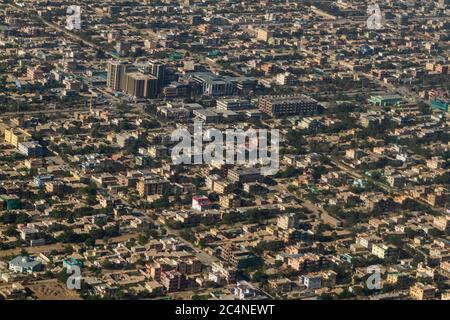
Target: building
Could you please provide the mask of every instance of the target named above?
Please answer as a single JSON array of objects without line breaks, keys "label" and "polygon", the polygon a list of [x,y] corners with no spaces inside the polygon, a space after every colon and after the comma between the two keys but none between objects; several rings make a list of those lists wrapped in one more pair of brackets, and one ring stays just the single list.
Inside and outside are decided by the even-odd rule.
[{"label": "building", "polygon": [[83,267],[83,263],[82,262],[77,260],[73,258],[69,258],[64,260],[63,261],[63,267],[64,267],[69,269],[75,266],[79,268],[81,268]]},{"label": "building", "polygon": [[257,30],[257,40],[259,41],[268,42],[269,40],[273,35],[274,34],[266,29],[264,29],[261,28]]},{"label": "building", "polygon": [[126,74],[125,79],[125,87],[123,88],[124,92],[131,96],[135,98],[156,98],[158,91],[158,80],[155,76],[149,75],[144,74],[139,72],[132,72]]},{"label": "building", "polygon": [[439,0],[438,3],[438,7],[442,9],[444,9],[450,6],[450,0]]},{"label": "building", "polygon": [[450,216],[441,216],[439,217],[435,217],[433,221],[433,226],[437,228],[439,230],[446,232],[450,231]]},{"label": "building", "polygon": [[34,182],[36,186],[40,188],[43,187],[45,183],[54,179],[54,176],[52,175],[45,175],[43,176],[37,176],[34,178]]},{"label": "building", "polygon": [[212,174],[214,175],[207,176],[205,180],[206,184],[206,187],[210,190],[221,195],[230,193],[231,192],[235,189],[235,184],[227,180],[222,178],[218,175],[216,174]]},{"label": "building", "polygon": [[163,88],[163,93],[165,98],[167,99],[171,99],[175,98],[184,97],[188,95],[188,86],[184,84],[177,82],[171,82],[167,87]]},{"label": "building", "polygon": [[255,89],[257,85],[257,80],[252,77],[247,77],[243,76],[239,77],[223,76],[214,74],[210,72],[194,72],[189,74],[189,78],[195,90],[195,91],[207,96],[224,96],[236,94],[245,94]]},{"label": "building", "polygon": [[243,280],[238,283],[237,284],[233,289],[233,293],[236,299],[239,300],[256,300],[265,298],[261,294],[259,290],[246,281]]},{"label": "building", "polygon": [[297,222],[296,215],[293,213],[289,214],[287,214],[279,216],[277,219],[277,226],[282,229],[285,230],[287,230],[295,227]]},{"label": "building", "polygon": [[27,70],[27,75],[28,79],[32,81],[36,81],[44,79],[44,73],[42,69],[38,66],[36,67],[28,67]]},{"label": "building", "polygon": [[157,178],[145,178],[137,183],[137,190],[140,196],[143,197],[150,195],[154,195],[157,194],[162,195],[167,194],[167,193],[170,189],[170,183],[168,180]]},{"label": "building", "polygon": [[19,143],[18,147],[18,151],[24,155],[26,156],[33,157],[39,157],[44,156],[45,148],[35,141],[25,141],[27,142],[23,142]]},{"label": "building", "polygon": [[381,259],[387,259],[394,258],[397,256],[398,250],[397,248],[391,245],[379,244],[373,244],[371,253]]},{"label": "building", "polygon": [[183,290],[186,286],[186,279],[185,275],[177,271],[165,271],[161,272],[161,281],[162,285],[166,288],[167,292],[175,292]]},{"label": "building", "polygon": [[17,256],[16,258],[12,259],[9,263],[9,270],[10,270],[17,273],[31,273],[42,270],[43,266],[41,262],[30,256]]},{"label": "building", "polygon": [[228,263],[234,267],[238,269],[243,269],[260,264],[261,263],[261,259],[242,246],[238,246],[231,244],[226,244],[220,248],[221,250],[221,255],[224,260]]},{"label": "building", "polygon": [[241,201],[240,197],[235,195],[236,194],[228,194],[226,195],[221,195],[219,201],[220,206],[223,208],[237,208],[241,206]]},{"label": "building", "polygon": [[65,191],[65,186],[63,182],[61,181],[49,181],[44,183],[45,191],[50,194],[57,195],[63,195]]},{"label": "building", "polygon": [[320,128],[323,127],[322,123],[318,120],[310,117],[306,117],[302,119],[298,125],[299,128],[304,130],[315,131]]},{"label": "building", "polygon": [[231,95],[233,94],[234,86],[233,82],[225,77],[215,75],[211,73],[204,72],[200,72],[192,75],[192,80],[200,86],[202,94],[210,96],[216,96]]},{"label": "building", "polygon": [[12,210],[21,209],[22,205],[22,204],[19,197],[16,195],[0,195],[0,210]]},{"label": "building", "polygon": [[276,76],[276,80],[277,84],[284,86],[292,86],[296,84],[297,82],[297,78],[292,74],[288,72],[283,72],[285,73],[281,73]]},{"label": "building", "polygon": [[384,107],[391,106],[396,106],[401,104],[403,100],[402,100],[401,96],[397,95],[379,95],[375,96],[371,96],[368,100],[368,102],[373,104],[376,105]]},{"label": "building", "polygon": [[406,178],[403,176],[399,174],[397,175],[388,176],[387,179],[388,184],[392,187],[398,188],[402,188],[405,184],[406,182]]},{"label": "building", "polygon": [[258,101],[258,106],[261,111],[269,115],[274,117],[283,116],[306,115],[313,115],[319,113],[319,104],[316,100],[304,95],[299,94],[297,95],[267,96],[261,97]]},{"label": "building", "polygon": [[249,183],[244,183],[243,186],[243,190],[249,194],[256,195],[262,195],[268,193],[269,190],[264,186],[260,183],[256,182],[253,182]]},{"label": "building", "polygon": [[216,107],[219,108],[217,109],[234,111],[239,110],[245,110],[253,108],[253,106],[249,100],[243,99],[229,98],[227,99],[221,99],[217,100]]},{"label": "building", "polygon": [[327,268],[329,265],[329,261],[325,257],[315,254],[307,252],[307,253],[303,254],[299,256],[295,256],[288,259],[288,266],[297,271],[312,271],[319,270],[323,268]]},{"label": "building", "polygon": [[157,79],[157,85],[158,93],[161,88],[162,88],[166,81],[166,65],[160,62],[154,61],[150,61],[147,66],[146,71]]},{"label": "building", "polygon": [[261,174],[260,170],[257,168],[236,168],[228,170],[227,176],[232,182],[241,183],[256,182],[260,182],[263,180],[263,176]]},{"label": "building", "polygon": [[194,259],[186,259],[188,260],[178,262],[177,270],[181,273],[186,275],[197,274],[201,273],[203,264],[198,259],[192,258]]},{"label": "building", "polygon": [[19,143],[27,141],[31,138],[31,135],[25,131],[21,129],[17,128],[9,128],[11,129],[6,129],[4,132],[4,138],[6,142],[12,145],[18,149]]},{"label": "building", "polygon": [[210,123],[217,122],[219,119],[219,115],[211,109],[196,109],[198,110],[193,110],[193,114],[196,118],[201,120],[206,123]]},{"label": "building", "polygon": [[212,205],[208,197],[204,196],[196,196],[192,198],[192,209],[199,211],[203,211],[211,209]]},{"label": "building", "polygon": [[441,111],[446,112],[448,112],[450,103],[443,100],[437,99],[432,99],[429,104],[430,108]]},{"label": "building", "polygon": [[322,276],[320,275],[302,275],[299,280],[300,284],[306,285],[305,286],[309,289],[313,289],[311,290],[318,289],[322,286]]},{"label": "building", "polygon": [[434,286],[428,285],[419,282],[415,284],[410,288],[410,297],[416,300],[427,300],[434,299],[436,291],[436,289]]},{"label": "building", "polygon": [[125,83],[126,75],[127,71],[130,66],[130,63],[122,61],[109,61],[107,67],[107,87],[108,87],[115,91],[122,91],[125,87]]}]

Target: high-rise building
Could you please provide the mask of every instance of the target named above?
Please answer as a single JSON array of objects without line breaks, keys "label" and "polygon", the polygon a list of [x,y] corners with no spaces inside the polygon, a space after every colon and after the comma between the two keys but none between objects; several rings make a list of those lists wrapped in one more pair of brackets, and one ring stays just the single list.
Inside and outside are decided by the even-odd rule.
[{"label": "high-rise building", "polygon": [[108,62],[107,71],[107,86],[113,90],[116,91],[124,90],[125,86],[126,74],[127,70],[130,65],[128,62],[120,61],[110,61]]},{"label": "high-rise building", "polygon": [[126,78],[125,85],[123,89],[126,93],[134,97],[139,98],[153,98],[157,96],[158,88],[158,80],[155,76],[149,75],[144,74],[140,72],[133,72],[131,73],[127,73],[125,77]]},{"label": "high-rise building", "polygon": [[148,73],[156,77],[158,81],[158,92],[160,88],[161,89],[165,82],[166,78],[166,65],[162,63],[155,61],[150,61],[148,67]]}]

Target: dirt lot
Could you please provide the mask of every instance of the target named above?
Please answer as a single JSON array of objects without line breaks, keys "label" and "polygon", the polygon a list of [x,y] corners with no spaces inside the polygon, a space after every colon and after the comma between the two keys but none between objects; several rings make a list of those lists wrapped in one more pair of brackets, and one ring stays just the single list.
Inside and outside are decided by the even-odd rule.
[{"label": "dirt lot", "polygon": [[65,285],[61,283],[56,280],[44,280],[46,281],[41,281],[25,286],[32,291],[38,300],[81,300],[78,294],[76,291],[67,289]]}]

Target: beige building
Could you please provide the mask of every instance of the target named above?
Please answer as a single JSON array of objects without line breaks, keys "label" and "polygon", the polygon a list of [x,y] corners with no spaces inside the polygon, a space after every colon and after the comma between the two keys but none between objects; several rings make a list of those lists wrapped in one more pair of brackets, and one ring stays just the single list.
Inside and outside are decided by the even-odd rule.
[{"label": "beige building", "polygon": [[143,197],[150,195],[160,194],[161,195],[165,193],[165,192],[169,190],[170,184],[168,180],[166,180],[158,178],[151,178],[149,179],[144,179],[138,182],[137,185],[137,190],[140,196]]},{"label": "beige building", "polygon": [[267,42],[273,36],[272,32],[269,31],[265,29],[258,29],[257,32],[257,40]]},{"label": "beige building", "polygon": [[29,140],[32,136],[23,130],[18,128],[12,128],[10,129],[6,129],[5,132],[4,137],[6,142],[16,147],[17,148],[20,143]]},{"label": "beige building", "polygon": [[373,244],[371,253],[376,256],[382,259],[386,259],[391,258],[396,256],[397,252],[397,248],[393,246],[389,245],[381,244]]},{"label": "beige building", "polygon": [[410,297],[416,300],[426,300],[433,299],[435,296],[436,288],[430,285],[428,285],[421,283],[417,283],[411,287],[410,290]]}]

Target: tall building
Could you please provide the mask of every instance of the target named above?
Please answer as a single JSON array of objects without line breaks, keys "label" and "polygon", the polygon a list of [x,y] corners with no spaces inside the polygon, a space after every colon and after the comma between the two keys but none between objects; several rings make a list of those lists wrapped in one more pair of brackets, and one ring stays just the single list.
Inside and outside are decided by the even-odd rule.
[{"label": "tall building", "polygon": [[142,73],[138,72],[133,72],[131,73],[127,73],[125,77],[125,86],[123,89],[126,93],[136,98],[153,98],[157,96],[158,88],[158,79],[151,75],[146,75]]},{"label": "tall building", "polygon": [[108,62],[107,71],[107,86],[113,90],[116,91],[124,90],[125,86],[126,74],[127,70],[130,65],[128,62],[120,61],[110,61]]},{"label": "tall building", "polygon": [[158,92],[163,86],[166,80],[166,65],[160,62],[154,61],[150,61],[145,67],[145,71],[157,78],[158,82]]}]

